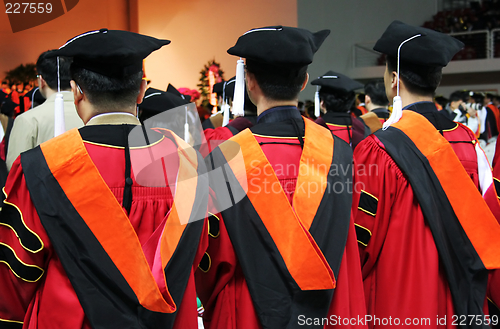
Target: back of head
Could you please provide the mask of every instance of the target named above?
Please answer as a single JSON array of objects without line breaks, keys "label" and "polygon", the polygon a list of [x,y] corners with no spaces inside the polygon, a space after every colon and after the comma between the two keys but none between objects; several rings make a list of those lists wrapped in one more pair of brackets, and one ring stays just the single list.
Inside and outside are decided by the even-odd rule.
[{"label": "back of head", "polygon": [[72,61],[71,58],[62,56],[59,57],[59,69],[58,66],[58,61],[56,57],[50,55],[57,50],[50,50],[41,54],[37,60],[36,67],[38,74],[42,76],[42,77],[48,85],[50,89],[57,91],[58,89],[58,77],[59,75],[60,90],[69,90],[71,77],[70,76],[70,65]]},{"label": "back of head", "polygon": [[369,96],[373,104],[376,105],[384,107],[388,105],[389,103],[386,93],[385,88],[383,81],[371,81],[367,83],[366,83],[364,87],[364,89],[365,95]]},{"label": "back of head", "polygon": [[[406,88],[410,93],[421,96],[433,96],[442,79],[442,67],[422,65],[401,61],[400,62],[400,66],[399,75],[401,80],[405,85]],[[387,56],[387,67],[390,72],[397,71],[397,58],[391,56]]]},{"label": "back of head", "polygon": [[326,87],[322,87],[319,93],[320,100],[322,101],[325,107],[328,112],[342,112],[344,113],[350,111],[353,107],[356,99],[356,95],[354,91],[342,91],[337,89],[333,89]]},{"label": "back of head", "polygon": [[474,93],[473,98],[475,103],[481,104],[485,103],[484,102],[485,97],[484,94],[480,93]]},{"label": "back of head", "polygon": [[138,94],[139,94],[143,75],[142,71],[121,77],[111,77],[100,74],[81,67],[76,64],[71,64],[71,77],[88,97],[89,101],[95,108],[101,112],[114,112],[124,108],[130,107],[135,105]]},{"label": "back of head", "polygon": [[451,92],[449,99],[450,103],[451,102],[463,101],[466,102],[468,97],[467,98],[463,91],[456,91],[452,93]]},{"label": "back of head", "polygon": [[486,93],[485,96],[485,104],[487,100],[488,102],[488,103],[493,101],[495,97],[495,95],[491,93]]},{"label": "back of head", "polygon": [[292,100],[297,99],[307,75],[307,66],[298,68],[290,67],[278,67],[248,59],[247,58],[246,65],[247,71],[254,74],[256,80],[264,95],[271,100]]}]

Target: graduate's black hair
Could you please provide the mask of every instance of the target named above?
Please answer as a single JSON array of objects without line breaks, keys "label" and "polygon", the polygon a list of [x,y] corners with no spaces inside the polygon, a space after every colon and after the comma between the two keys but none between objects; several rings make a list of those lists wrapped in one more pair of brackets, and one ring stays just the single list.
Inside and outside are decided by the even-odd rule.
[{"label": "graduate's black hair", "polygon": [[386,95],[385,86],[383,82],[384,81],[371,81],[367,83],[366,83],[364,87],[365,94],[369,96],[373,104],[382,106],[386,106],[390,103],[389,102]]},{"label": "graduate's black hair", "polygon": [[468,95],[462,91],[454,91],[456,92],[451,93],[449,98],[449,102],[455,102],[461,100],[465,102],[469,101],[468,100]]},{"label": "graduate's black hair", "polygon": [[[58,90],[58,76],[57,57],[48,57],[49,54],[56,50],[50,50],[42,53],[39,57],[36,64],[36,69],[39,75],[41,75],[48,85],[52,90]],[[60,87],[61,90],[70,90],[70,72],[71,58],[61,56],[59,59],[59,65]]]},{"label": "graduate's black hair", "polygon": [[[442,67],[438,66],[428,66],[400,61],[400,78],[404,83],[407,89],[412,93],[421,96],[434,96],[435,91],[441,82],[442,74]],[[392,56],[388,56],[386,61],[389,72],[397,71],[397,59]]]},{"label": "graduate's black hair", "polygon": [[347,92],[336,89],[325,87],[321,87],[319,94],[320,99],[323,103],[327,111],[332,112],[342,112],[344,113],[349,111],[352,109],[356,99],[356,95],[354,91]]},{"label": "graduate's black hair", "polygon": [[142,71],[122,78],[114,78],[102,75],[72,64],[71,67],[71,78],[76,82],[83,92],[88,98],[90,103],[97,109],[103,112],[121,111],[125,108],[130,107],[135,105],[140,89],[143,73]]},{"label": "graduate's black hair", "polygon": [[255,61],[256,60],[246,59],[246,68],[248,72],[253,73],[259,86],[266,97],[273,100],[285,101],[297,99],[307,75],[307,66],[298,67],[294,68],[267,64]]}]

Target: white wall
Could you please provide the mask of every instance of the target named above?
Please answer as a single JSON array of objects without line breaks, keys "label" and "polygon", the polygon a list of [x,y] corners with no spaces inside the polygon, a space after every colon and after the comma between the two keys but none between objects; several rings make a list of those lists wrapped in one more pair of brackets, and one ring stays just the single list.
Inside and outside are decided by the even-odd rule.
[{"label": "white wall", "polygon": [[[353,67],[353,45],[357,43],[376,41],[392,21],[396,19],[412,25],[422,25],[426,20],[430,20],[437,11],[442,0],[316,0],[297,0],[298,16],[298,26],[314,31],[326,28],[332,30],[330,35],[316,55],[314,61],[311,65],[309,71],[312,80],[330,70],[349,75]],[[313,99],[315,89],[309,86],[301,94],[301,99]]]}]

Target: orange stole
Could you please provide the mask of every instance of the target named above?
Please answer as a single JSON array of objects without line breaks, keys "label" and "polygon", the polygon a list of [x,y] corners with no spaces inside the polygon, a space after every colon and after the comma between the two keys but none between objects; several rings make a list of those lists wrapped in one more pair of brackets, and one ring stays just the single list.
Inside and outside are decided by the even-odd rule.
[{"label": "orange stole", "polygon": [[[302,290],[322,290],[335,288],[335,279],[332,271],[327,261],[308,230],[325,192],[327,185],[327,176],[329,172],[333,155],[333,138],[329,131],[308,120],[304,120],[305,128],[304,148],[301,157],[299,175],[293,201],[294,209],[290,204],[270,164],[257,141],[249,129],[245,130],[228,140],[239,144],[245,163],[228,162],[241,186],[248,186],[247,196],[270,234],[280,253],[291,275]],[[258,187],[267,182],[271,186],[280,186],[279,192],[263,193]],[[219,146],[227,160],[233,157],[228,157],[232,152],[228,142]],[[315,191],[299,188],[302,184],[306,186],[315,185]]]},{"label": "orange stole", "polygon": [[[412,111],[403,111],[403,116],[400,121],[392,125],[405,133],[428,160],[450,202],[455,213],[467,235],[486,268],[491,269],[500,268],[500,226],[463,167],[448,141],[432,126],[428,120],[419,114]],[[463,197],[464,193],[467,197]]]},{"label": "orange stole", "polygon": [[[72,204],[95,236],[136,295],[142,306],[151,311],[165,313],[174,313],[177,308],[167,289],[168,298],[164,299],[155,281],[135,232],[126,214],[100,175],[86,150],[78,130],[75,128],[47,142],[40,145],[48,166],[57,181]],[[186,225],[189,214],[178,212],[175,202],[185,203],[190,202],[192,198],[188,196],[187,201],[181,201],[177,192],[174,198],[174,206],[168,216],[165,226],[161,243],[162,264],[166,264],[172,255]],[[179,175],[183,176],[187,172],[193,171],[185,165],[191,163],[197,164],[197,161],[179,147],[180,166]],[[196,181],[191,179],[184,184],[190,184],[193,195],[196,189]],[[74,184],[76,176],[84,184]],[[130,267],[131,262],[136,266]],[[82,199],[81,195],[87,196]],[[184,187],[183,192],[188,189]]]}]

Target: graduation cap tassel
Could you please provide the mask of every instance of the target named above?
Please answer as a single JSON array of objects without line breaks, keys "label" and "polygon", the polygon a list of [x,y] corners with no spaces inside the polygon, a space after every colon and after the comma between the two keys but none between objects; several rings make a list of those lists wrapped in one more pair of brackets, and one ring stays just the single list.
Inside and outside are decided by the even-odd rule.
[{"label": "graduation cap tassel", "polygon": [[5,133],[2,125],[0,123],[0,140],[4,140],[3,139],[5,135]]},{"label": "graduation cap tassel", "polygon": [[244,61],[240,58],[237,62],[235,88],[233,100],[232,112],[234,116],[244,116],[244,92],[245,88],[244,71]]},{"label": "graduation cap tassel", "polygon": [[319,92],[320,86],[316,86],[315,99],[315,110],[314,114],[317,118],[320,117],[320,101]]},{"label": "graduation cap tassel", "polygon": [[229,122],[229,106],[226,101],[225,91],[227,83],[228,82],[224,82],[223,87],[222,101],[221,110],[223,114],[223,120],[222,125],[223,127],[227,125]]},{"label": "graduation cap tassel", "polygon": [[36,92],[39,90],[39,87],[36,87],[33,92],[32,94],[31,101],[31,105],[30,109],[33,109],[34,105],[34,101]]},{"label": "graduation cap tassel", "polygon": [[230,108],[229,103],[228,105],[226,101],[223,101],[222,107],[223,115],[223,121],[222,125],[223,127],[227,125],[229,122],[229,116]]},{"label": "graduation cap tassel", "polygon": [[387,129],[391,125],[397,122],[401,119],[402,115],[402,102],[401,98],[399,94],[399,90],[400,74],[399,76],[400,68],[400,51],[402,46],[407,42],[413,39],[421,36],[421,34],[417,34],[405,40],[400,44],[398,48],[397,63],[397,95],[393,99],[393,107],[391,115],[387,121],[383,125],[383,130]]},{"label": "graduation cap tassel", "polygon": [[64,99],[60,89],[60,72],[59,57],[57,57],[57,68],[58,84],[58,88],[55,100],[54,117],[54,137],[55,137],[65,132],[65,128],[64,107]]}]

